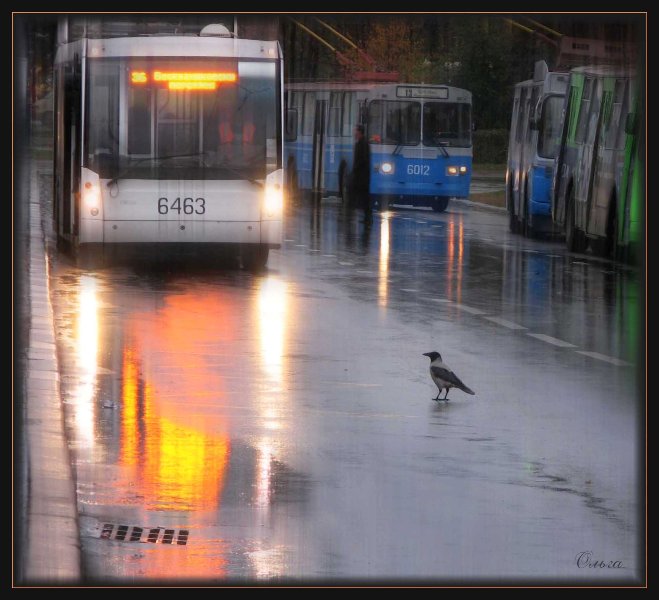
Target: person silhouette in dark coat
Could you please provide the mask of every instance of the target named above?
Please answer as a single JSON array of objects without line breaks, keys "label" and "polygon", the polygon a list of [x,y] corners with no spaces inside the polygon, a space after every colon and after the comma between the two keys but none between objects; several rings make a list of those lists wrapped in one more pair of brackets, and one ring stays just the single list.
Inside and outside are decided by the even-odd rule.
[{"label": "person silhouette in dark coat", "polygon": [[352,187],[356,206],[364,209],[364,218],[363,222],[369,227],[373,222],[370,194],[370,150],[369,145],[364,133],[364,125],[358,124],[355,128],[355,142],[353,159],[352,180]]}]

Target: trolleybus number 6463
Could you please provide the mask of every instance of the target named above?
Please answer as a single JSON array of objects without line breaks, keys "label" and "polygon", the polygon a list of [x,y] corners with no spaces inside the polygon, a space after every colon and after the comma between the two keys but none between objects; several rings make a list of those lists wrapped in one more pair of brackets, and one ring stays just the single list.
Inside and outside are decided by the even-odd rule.
[{"label": "trolleybus number 6463", "polygon": [[171,212],[176,212],[180,215],[182,211],[184,215],[198,214],[205,214],[205,199],[200,197],[194,199],[189,197],[181,199],[180,196],[171,201],[166,197],[160,197],[158,200],[158,214],[165,215]]}]

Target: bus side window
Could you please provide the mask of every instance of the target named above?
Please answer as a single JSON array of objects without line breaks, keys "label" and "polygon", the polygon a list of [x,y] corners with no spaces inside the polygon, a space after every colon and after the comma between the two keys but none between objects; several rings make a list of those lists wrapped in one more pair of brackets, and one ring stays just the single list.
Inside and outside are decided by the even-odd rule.
[{"label": "bus side window", "polygon": [[296,141],[298,133],[297,129],[298,121],[298,112],[297,108],[288,108],[286,112],[286,120],[285,141],[289,142]]},{"label": "bus side window", "polygon": [[584,84],[579,112],[577,120],[575,139],[576,143],[583,143],[585,139],[587,131],[588,116],[591,102],[592,79],[587,79]]},{"label": "bus side window", "polygon": [[[341,135],[344,137],[351,137],[356,122],[355,118],[357,113],[356,108],[356,100],[354,92],[345,92],[343,96],[342,125]],[[365,123],[366,121],[362,119],[361,123]]]},{"label": "bus side window", "polygon": [[129,113],[128,116],[128,153],[135,155],[147,155],[151,154],[151,129],[152,125],[151,110],[151,95],[149,89],[131,89]]}]

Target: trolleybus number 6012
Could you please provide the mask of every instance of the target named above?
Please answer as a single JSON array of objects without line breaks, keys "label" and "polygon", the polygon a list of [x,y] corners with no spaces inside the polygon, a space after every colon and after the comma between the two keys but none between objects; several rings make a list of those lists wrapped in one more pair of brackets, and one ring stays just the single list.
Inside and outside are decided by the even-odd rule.
[{"label": "trolleybus number 6012", "polygon": [[407,167],[407,175],[419,175],[428,176],[430,169],[429,165],[408,164]]},{"label": "trolleybus number 6012", "polygon": [[200,197],[194,199],[189,197],[181,199],[180,197],[175,198],[170,205],[170,200],[166,197],[162,197],[158,199],[158,214],[165,215],[171,212],[176,212],[180,215],[182,212],[186,215],[197,214],[205,214],[205,199]]}]

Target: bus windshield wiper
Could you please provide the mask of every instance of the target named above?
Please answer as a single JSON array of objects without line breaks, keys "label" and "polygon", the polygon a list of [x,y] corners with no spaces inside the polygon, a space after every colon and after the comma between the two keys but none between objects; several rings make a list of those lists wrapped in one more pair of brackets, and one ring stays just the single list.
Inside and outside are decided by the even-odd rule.
[{"label": "bus windshield wiper", "polygon": [[130,159],[132,162],[122,171],[117,175],[110,179],[105,187],[109,187],[125,176],[128,173],[135,167],[141,163],[147,161],[157,161],[175,158],[197,157],[205,155],[207,151],[202,151],[194,153],[172,155],[153,157],[142,157],[138,159]]},{"label": "bus windshield wiper", "polygon": [[444,146],[448,144],[448,142],[442,142],[440,141],[437,146],[442,152],[442,153],[445,158],[449,158],[451,156],[450,155]]}]

